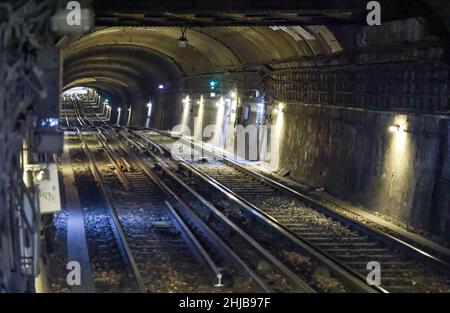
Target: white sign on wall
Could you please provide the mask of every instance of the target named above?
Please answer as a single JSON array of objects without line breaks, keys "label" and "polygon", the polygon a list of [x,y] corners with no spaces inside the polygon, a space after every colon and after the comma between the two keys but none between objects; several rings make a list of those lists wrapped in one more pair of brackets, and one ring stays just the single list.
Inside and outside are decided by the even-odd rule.
[{"label": "white sign on wall", "polygon": [[39,197],[40,214],[47,214],[59,211],[61,210],[61,206],[57,165],[56,163],[50,163],[42,167],[40,172],[39,170],[35,177],[35,183],[38,191]]}]

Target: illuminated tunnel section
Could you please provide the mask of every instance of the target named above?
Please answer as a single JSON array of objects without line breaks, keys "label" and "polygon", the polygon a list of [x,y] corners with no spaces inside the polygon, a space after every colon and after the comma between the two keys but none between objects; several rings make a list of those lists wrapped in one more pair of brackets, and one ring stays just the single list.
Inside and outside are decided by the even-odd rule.
[{"label": "illuminated tunnel section", "polygon": [[[91,86],[108,93],[123,107],[132,106],[132,124],[144,126],[143,112],[150,97],[161,97],[161,103],[179,102],[183,91],[183,83],[194,77],[221,75],[225,73],[241,72],[244,66],[253,66],[281,60],[320,53],[328,53],[340,48],[326,27],[314,27],[316,39],[308,32],[303,30],[303,35],[307,34],[306,41],[296,29],[290,30],[272,29],[268,27],[213,27],[188,29],[186,33],[188,40],[188,47],[180,48],[178,42],[180,35],[180,28],[124,28],[114,27],[101,30],[73,41],[63,50],[64,64],[64,90],[74,86]],[[160,84],[165,88],[159,89]],[[183,114],[178,110],[177,115]]]},{"label": "illuminated tunnel section", "polygon": [[[185,29],[176,27],[114,27],[99,29],[82,37],[61,43],[63,60],[63,90],[78,86],[94,87],[113,107],[110,122],[116,124],[118,108],[122,109],[119,124],[168,130],[174,129],[217,146],[251,161],[264,161],[272,171],[362,206],[375,213],[393,217],[405,223],[424,228],[440,228],[440,216],[449,195],[439,191],[446,188],[439,178],[442,173],[442,150],[439,143],[446,135],[446,115],[449,111],[447,86],[440,82],[448,80],[448,71],[444,64],[446,52],[441,38],[416,17],[388,22],[376,28],[359,25],[250,27],[193,27],[186,30],[187,46],[181,47],[179,39]],[[399,119],[404,125],[400,131],[392,131],[393,127],[399,128]],[[245,141],[239,140],[236,133],[244,133]]]}]

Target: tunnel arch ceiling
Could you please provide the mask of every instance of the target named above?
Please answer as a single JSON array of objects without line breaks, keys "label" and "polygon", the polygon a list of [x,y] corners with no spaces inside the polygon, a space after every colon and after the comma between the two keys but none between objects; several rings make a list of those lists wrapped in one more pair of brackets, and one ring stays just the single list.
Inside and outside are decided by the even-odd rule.
[{"label": "tunnel arch ceiling", "polygon": [[180,88],[183,77],[237,70],[247,65],[260,65],[279,60],[285,60],[307,55],[333,53],[341,48],[332,34],[325,26],[308,26],[304,28],[294,26],[292,27],[197,27],[187,29],[188,46],[183,48],[178,45],[181,29],[177,27],[113,27],[99,29],[85,36],[68,41],[62,50],[63,62],[63,89],[82,85],[106,91],[117,96],[123,105],[131,105],[137,108],[144,108],[150,96],[156,92],[158,84],[162,83],[172,89]]}]

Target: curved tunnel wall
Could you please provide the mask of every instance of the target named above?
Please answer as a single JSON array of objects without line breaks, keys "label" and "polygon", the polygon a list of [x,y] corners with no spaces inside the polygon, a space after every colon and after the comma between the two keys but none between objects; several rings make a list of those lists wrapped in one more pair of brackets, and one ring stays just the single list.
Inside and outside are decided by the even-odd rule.
[{"label": "curved tunnel wall", "polygon": [[[268,123],[272,126],[265,135],[271,139],[269,151],[258,155],[269,162],[273,169],[286,171],[293,179],[318,187],[323,187],[329,193],[416,226],[437,229],[450,198],[442,181],[446,167],[448,96],[447,49],[417,18],[384,24],[380,29],[350,26],[289,28],[249,27],[218,27],[194,28],[187,31],[188,47],[180,48],[177,39],[181,33],[179,28],[107,28],[73,41],[64,50],[64,86],[87,85],[106,91],[121,103],[114,104],[132,108],[132,125],[145,125],[147,101],[152,100],[153,106],[150,126],[167,130],[182,122],[195,131],[195,117],[202,115],[203,126],[220,122],[223,129],[234,130],[236,124]],[[408,121],[408,131],[403,134],[403,149],[399,148],[398,136],[387,131],[399,118]],[[230,91],[237,91],[236,110],[220,111],[220,96],[230,97]],[[216,97],[210,97],[210,80],[217,80]],[[229,137],[225,147],[233,151],[234,139]],[[247,120],[243,117],[246,106],[249,110]],[[263,113],[258,106],[260,102],[265,104]],[[342,33],[352,34],[351,38],[343,38]],[[277,109],[280,102],[284,109]]]}]

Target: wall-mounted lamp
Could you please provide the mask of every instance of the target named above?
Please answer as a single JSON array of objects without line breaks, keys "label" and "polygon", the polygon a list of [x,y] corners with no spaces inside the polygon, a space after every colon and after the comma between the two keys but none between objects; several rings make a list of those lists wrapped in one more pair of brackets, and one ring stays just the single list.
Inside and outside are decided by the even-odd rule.
[{"label": "wall-mounted lamp", "polygon": [[279,106],[272,111],[277,114],[279,113],[283,113],[284,111],[284,103],[281,103],[281,102],[277,105]]},{"label": "wall-mounted lamp", "polygon": [[400,130],[400,126],[398,125],[393,125],[389,126],[389,131],[392,132],[398,132]]},{"label": "wall-mounted lamp", "polygon": [[389,128],[388,128],[390,132],[394,133],[398,132],[402,132],[406,131],[406,122],[402,123],[389,126]]},{"label": "wall-mounted lamp", "polygon": [[120,124],[121,110],[120,106],[117,110],[118,113],[117,118],[116,125],[119,126]]},{"label": "wall-mounted lamp", "polygon": [[184,108],[185,106],[190,104],[190,99],[189,95],[185,95],[187,96],[182,100],[183,106]]},{"label": "wall-mounted lamp", "polygon": [[178,39],[178,45],[183,48],[187,46],[188,45],[188,41],[186,35],[186,33],[187,27],[182,27],[181,30],[181,35]]}]

